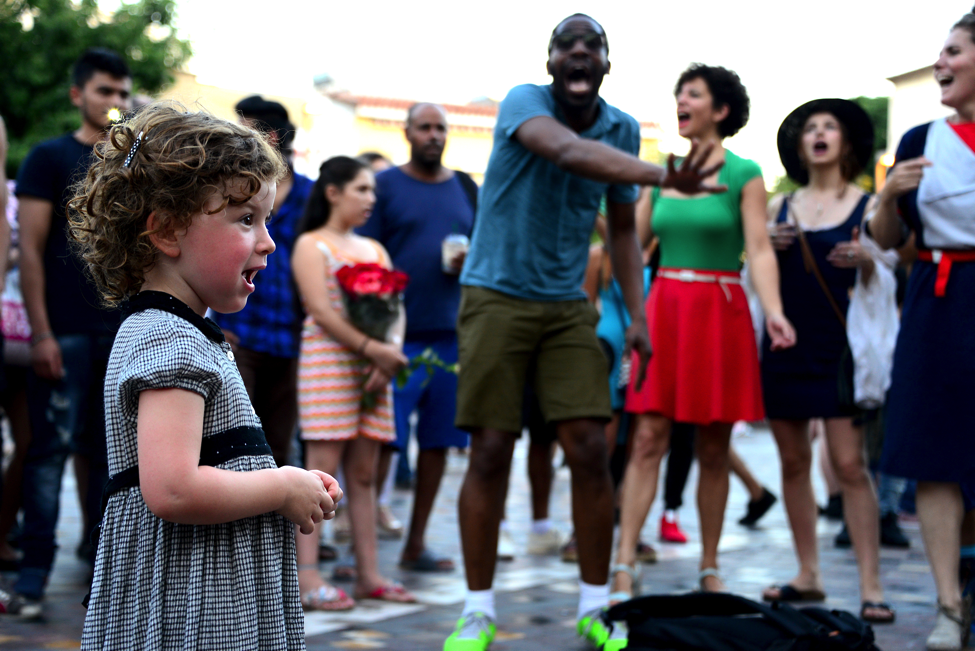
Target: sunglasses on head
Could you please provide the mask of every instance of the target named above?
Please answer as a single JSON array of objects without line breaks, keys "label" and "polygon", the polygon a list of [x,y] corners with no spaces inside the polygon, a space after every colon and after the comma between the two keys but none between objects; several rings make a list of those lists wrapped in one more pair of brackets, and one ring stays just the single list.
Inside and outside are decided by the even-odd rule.
[{"label": "sunglasses on head", "polygon": [[588,32],[583,34],[564,32],[553,37],[552,42],[553,47],[563,51],[571,49],[578,40],[581,40],[586,48],[592,51],[599,51],[605,47],[605,41],[603,35],[595,32]]}]

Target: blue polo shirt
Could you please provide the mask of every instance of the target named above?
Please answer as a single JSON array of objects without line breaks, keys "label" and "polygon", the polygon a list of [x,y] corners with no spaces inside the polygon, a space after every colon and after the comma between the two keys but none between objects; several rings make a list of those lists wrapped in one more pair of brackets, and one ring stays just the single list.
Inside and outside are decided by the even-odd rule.
[{"label": "blue polo shirt", "polygon": [[244,309],[234,314],[219,314],[215,317],[220,327],[237,334],[241,348],[284,358],[297,358],[299,354],[301,329],[303,314],[296,292],[291,272],[291,255],[305,204],[314,184],[308,177],[293,173],[293,184],[288,196],[271,219],[268,230],[276,246],[275,251],[267,257],[267,267],[256,275],[255,292],[250,296]]},{"label": "blue polo shirt", "polygon": [[[566,124],[549,86],[521,85],[512,89],[500,105],[494,135],[494,143],[481,191],[471,246],[461,277],[461,284],[486,288],[527,300],[550,301],[586,299],[582,288],[587,261],[590,238],[601,199],[604,195],[615,203],[627,204],[637,201],[639,190],[637,185],[617,185],[586,179],[562,170],[553,163],[530,152],[513,137],[517,129],[528,120],[540,116],[548,116]],[[579,136],[599,141],[634,155],[638,154],[640,143],[639,126],[635,119],[600,99],[597,121]]]}]

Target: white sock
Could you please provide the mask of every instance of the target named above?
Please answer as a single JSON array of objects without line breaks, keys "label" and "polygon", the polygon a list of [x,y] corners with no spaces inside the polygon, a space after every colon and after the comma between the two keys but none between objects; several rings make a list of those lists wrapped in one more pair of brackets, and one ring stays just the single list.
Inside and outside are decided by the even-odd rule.
[{"label": "white sock", "polygon": [[546,518],[546,519],[533,520],[532,527],[532,532],[536,534],[545,534],[552,529],[552,523],[550,519]]},{"label": "white sock", "polygon": [[506,532],[510,533],[510,530],[506,519],[502,519],[500,523],[499,531]]},{"label": "white sock", "polygon": [[609,584],[596,585],[588,584],[580,580],[579,585],[580,591],[578,612],[577,619],[581,619],[586,614],[595,609],[607,607],[609,603]]},{"label": "white sock", "polygon": [[468,589],[466,593],[466,598],[462,616],[477,612],[481,612],[485,614],[493,620],[496,620],[494,592],[492,588],[488,588],[490,589],[477,591]]},{"label": "white sock", "polygon": [[672,523],[676,521],[676,511],[672,510],[665,510],[663,515],[666,522]]}]

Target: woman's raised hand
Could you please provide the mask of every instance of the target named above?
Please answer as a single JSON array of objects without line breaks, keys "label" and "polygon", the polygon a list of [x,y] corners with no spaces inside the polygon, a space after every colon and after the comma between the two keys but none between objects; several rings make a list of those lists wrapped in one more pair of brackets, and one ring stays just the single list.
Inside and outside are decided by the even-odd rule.
[{"label": "woman's raised hand", "polygon": [[374,363],[375,366],[390,378],[394,377],[399,371],[409,363],[409,361],[398,347],[392,344],[370,339],[367,344],[363,354]]},{"label": "woman's raised hand", "polygon": [[316,524],[327,518],[325,513],[333,513],[335,508],[334,502],[327,489],[325,480],[313,471],[308,471],[292,466],[284,466],[276,470],[281,476],[285,491],[284,502],[277,512],[298,526],[301,533],[306,535],[314,533]]},{"label": "woman's raised hand", "polygon": [[714,148],[715,143],[709,143],[698,153],[699,144],[696,140],[692,140],[691,148],[679,167],[675,166],[676,157],[671,153],[668,158],[665,175],[660,182],[660,187],[674,189],[684,194],[693,195],[703,192],[712,193],[719,193],[727,191],[727,186],[710,184],[703,182],[714,174],[724,165],[724,160],[705,168],[704,166]]}]

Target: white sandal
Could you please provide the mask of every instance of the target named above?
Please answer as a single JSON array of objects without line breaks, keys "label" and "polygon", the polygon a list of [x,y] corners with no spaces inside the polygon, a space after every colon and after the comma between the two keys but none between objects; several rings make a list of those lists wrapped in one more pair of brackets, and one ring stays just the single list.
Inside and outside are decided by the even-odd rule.
[{"label": "white sandal", "polygon": [[698,577],[698,591],[702,593],[714,592],[715,593],[724,593],[728,590],[712,591],[705,590],[703,583],[706,578],[713,577],[719,580],[723,585],[724,581],[717,568],[711,567],[700,570]]},{"label": "white sandal", "polygon": [[620,590],[613,592],[609,595],[610,605],[629,600],[640,594],[641,573],[636,564],[632,565],[627,565],[622,563],[618,563],[611,566],[610,573],[612,577],[619,573],[625,573],[631,578],[631,588],[630,592]]},{"label": "white sandal", "polygon": [[926,642],[926,648],[930,651],[956,651],[964,648],[966,641],[964,618],[956,615],[939,602],[936,624]]}]

